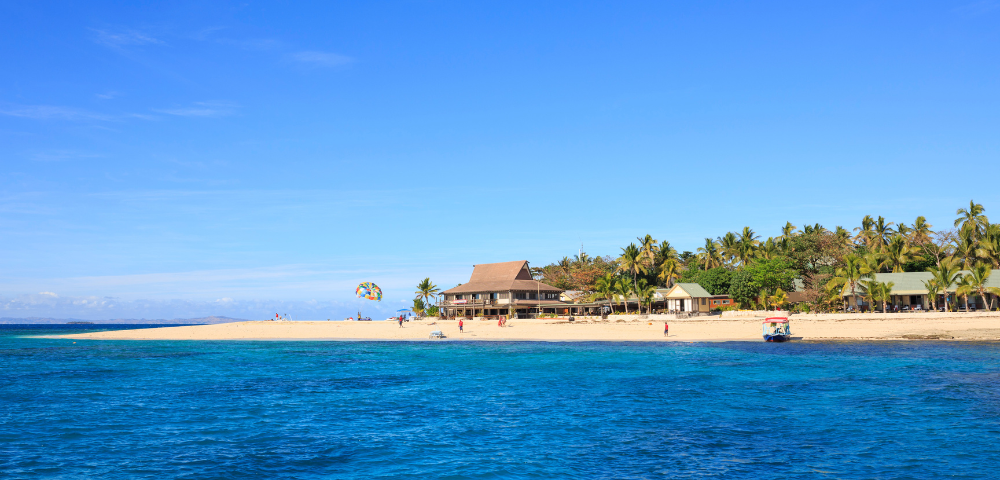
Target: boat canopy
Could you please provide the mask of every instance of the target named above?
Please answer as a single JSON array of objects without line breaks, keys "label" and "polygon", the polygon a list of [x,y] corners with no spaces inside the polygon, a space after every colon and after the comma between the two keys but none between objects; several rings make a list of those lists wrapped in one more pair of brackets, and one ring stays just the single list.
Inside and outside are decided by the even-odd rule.
[{"label": "boat canopy", "polygon": [[775,317],[773,318],[768,318],[763,322],[761,323],[788,323],[788,319],[784,317]]}]

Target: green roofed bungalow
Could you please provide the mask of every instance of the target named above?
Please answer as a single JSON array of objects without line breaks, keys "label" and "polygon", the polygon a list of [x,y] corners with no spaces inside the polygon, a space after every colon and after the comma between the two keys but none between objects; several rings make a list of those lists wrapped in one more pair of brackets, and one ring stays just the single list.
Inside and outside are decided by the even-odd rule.
[{"label": "green roofed bungalow", "polygon": [[[928,272],[904,272],[902,273],[880,273],[874,276],[875,281],[886,283],[893,283],[892,291],[892,299],[889,305],[896,310],[926,310],[931,307],[927,289],[923,282],[932,280],[932,274]],[[970,309],[986,309],[994,296],[988,294],[988,299],[981,298],[977,295],[970,295],[968,299]],[[964,298],[957,297],[956,292],[958,285],[953,283],[947,290],[949,304],[964,307]],[[1000,270],[994,269],[987,281],[987,287],[1000,287]],[[865,292],[859,283],[857,290],[858,297],[857,306],[867,306],[868,302],[863,298]],[[939,293],[935,302],[937,307],[941,308],[944,299],[943,295]],[[850,300],[851,295],[849,290],[841,293],[843,298]],[[968,271],[961,271],[962,275],[968,274]]]},{"label": "green roofed bungalow", "polygon": [[700,285],[696,283],[678,283],[661,296],[664,298],[666,310],[670,312],[708,313],[712,310],[714,310],[727,306],[733,305],[732,299],[725,295],[712,295]]}]

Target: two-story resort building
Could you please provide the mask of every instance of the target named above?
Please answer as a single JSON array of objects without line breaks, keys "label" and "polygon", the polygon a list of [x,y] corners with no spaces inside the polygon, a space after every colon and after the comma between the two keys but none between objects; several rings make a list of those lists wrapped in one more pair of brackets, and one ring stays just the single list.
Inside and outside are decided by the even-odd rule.
[{"label": "two-story resort building", "polygon": [[542,313],[550,312],[555,313],[556,306],[567,303],[559,299],[564,290],[537,281],[532,278],[527,260],[475,265],[469,282],[442,292],[439,307],[446,317],[465,316],[469,317],[478,316],[516,315],[522,317],[538,315],[540,305],[544,305]]}]

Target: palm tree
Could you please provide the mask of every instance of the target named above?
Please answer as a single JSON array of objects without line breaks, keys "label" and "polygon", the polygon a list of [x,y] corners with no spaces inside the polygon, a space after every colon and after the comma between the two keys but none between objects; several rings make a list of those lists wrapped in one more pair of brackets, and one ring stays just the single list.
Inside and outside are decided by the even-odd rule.
[{"label": "palm tree", "polygon": [[873,243],[874,232],[873,230],[874,220],[870,215],[866,215],[861,222],[861,227],[855,228],[858,233],[855,239],[859,240],[867,246],[871,247]]},{"label": "palm tree", "polygon": [[892,273],[899,273],[904,271],[903,265],[911,261],[911,254],[918,250],[914,247],[910,246],[903,235],[897,233],[890,240],[885,249],[884,258],[886,266],[891,267]]},{"label": "palm tree", "polygon": [[873,234],[874,232],[873,240],[875,249],[881,252],[882,250],[888,242],[889,237],[894,233],[892,226],[895,222],[886,222],[883,216],[879,216],[873,227]]},{"label": "palm tree", "polygon": [[737,252],[741,267],[746,266],[753,257],[759,243],[754,231],[747,226],[741,231],[738,242]]},{"label": "palm tree", "polygon": [[984,237],[980,241],[980,245],[983,258],[987,260],[992,264],[994,268],[1000,268],[1000,224],[990,224],[987,228]]},{"label": "palm tree", "polygon": [[615,292],[620,298],[623,304],[625,309],[625,313],[628,314],[628,301],[630,294],[634,291],[634,287],[624,278],[620,278],[616,283],[615,288]]},{"label": "palm tree", "polygon": [[608,299],[609,304],[613,305],[616,288],[616,283],[615,279],[611,273],[598,278],[595,282],[595,294],[602,298]]},{"label": "palm tree", "polygon": [[967,269],[976,263],[978,257],[987,252],[980,248],[972,230],[963,228],[958,233],[958,237],[955,241],[955,246],[954,257],[959,260],[959,263]]},{"label": "palm tree", "polygon": [[887,303],[891,300],[892,290],[894,286],[893,282],[884,283],[873,279],[865,282],[865,285],[868,295],[873,307],[874,307],[875,302],[882,302],[883,313],[888,313],[887,308]]},{"label": "palm tree", "polygon": [[659,278],[665,282],[665,286],[668,288],[672,287],[674,279],[679,278],[680,274],[680,264],[676,258],[672,258],[664,261],[660,266],[660,271]]},{"label": "palm tree", "polygon": [[944,309],[948,312],[948,290],[960,279],[961,275],[959,268],[950,257],[941,262],[941,266],[931,267],[928,270],[943,292],[944,298]]},{"label": "palm tree", "polygon": [[422,317],[425,311],[426,305],[423,299],[419,298],[413,298],[413,303],[412,310],[416,315]]},{"label": "palm tree", "polygon": [[774,295],[768,297],[768,301],[772,306],[776,306],[778,310],[788,303],[788,297],[786,292],[781,288],[777,288]]},{"label": "palm tree", "polygon": [[822,224],[817,223],[811,226],[809,225],[803,225],[803,234],[820,234],[827,230],[821,225]]},{"label": "palm tree", "polygon": [[782,231],[781,238],[789,238],[795,235],[795,230],[798,228],[789,222],[786,222],[786,225],[782,227]]},{"label": "palm tree", "polygon": [[862,256],[865,266],[869,272],[876,274],[881,272],[883,268],[888,265],[884,254],[875,252],[870,252]]},{"label": "palm tree", "polygon": [[981,204],[977,204],[970,199],[970,204],[968,209],[963,208],[957,209],[956,214],[960,216],[954,222],[955,227],[961,226],[961,230],[969,230],[974,238],[978,239],[988,226],[989,222],[987,216],[984,214],[985,210]]},{"label": "palm tree", "polygon": [[850,232],[841,226],[836,226],[834,233],[833,232],[834,236],[837,241],[837,245],[841,247],[849,247],[853,245],[853,240]]},{"label": "palm tree", "polygon": [[842,299],[849,291],[852,298],[852,303],[856,306],[857,290],[860,281],[870,276],[870,270],[862,258],[854,254],[849,254],[844,257],[844,266],[835,270],[835,276],[831,278],[827,284],[827,289],[832,291],[840,286],[840,295]]},{"label": "palm tree", "polygon": [[933,278],[929,280],[924,280],[923,283],[928,293],[928,297],[931,309],[936,311],[936,301],[938,293],[941,290],[936,281]]},{"label": "palm tree", "polygon": [[[656,287],[647,283],[645,279],[640,279],[638,283],[638,287],[635,292],[636,296],[638,297],[640,306],[646,303],[647,307],[647,313],[651,313],[651,304],[656,292]],[[641,314],[641,307],[639,312]]]},{"label": "palm tree", "polygon": [[719,249],[719,245],[710,238],[706,238],[704,247],[697,248],[699,263],[703,265],[705,270],[721,266],[722,260]]},{"label": "palm tree", "polygon": [[656,240],[651,237],[648,233],[645,237],[637,237],[640,243],[639,247],[640,251],[640,256],[651,265],[655,263],[654,260],[658,252],[659,246]]},{"label": "palm tree", "polygon": [[639,248],[632,242],[630,245],[622,249],[622,254],[619,258],[619,272],[631,273],[633,277],[634,288],[638,273],[645,273],[647,270],[645,265]]},{"label": "palm tree", "polygon": [[776,257],[779,253],[779,247],[773,238],[769,237],[766,241],[761,243],[755,254],[758,258],[767,259],[771,259]]},{"label": "palm tree", "polygon": [[931,241],[931,236],[934,232],[930,229],[934,226],[929,224],[924,216],[918,216],[913,225],[910,234],[910,244],[921,245]]},{"label": "palm tree", "polygon": [[429,305],[429,299],[436,296],[440,291],[438,287],[430,281],[428,276],[417,285],[416,298],[421,298],[425,305]]},{"label": "palm tree", "polygon": [[657,249],[657,253],[658,261],[655,263],[661,264],[667,260],[674,259],[678,259],[678,252],[668,241],[664,240],[660,242],[660,243]]},{"label": "palm tree", "polygon": [[956,295],[963,298],[966,312],[968,312],[968,297],[976,292],[971,280],[970,275],[962,275],[956,285]]},{"label": "palm tree", "polygon": [[725,262],[730,263],[734,263],[736,258],[738,258],[738,240],[736,235],[732,232],[727,232],[726,234],[717,240],[717,245],[718,244]]},{"label": "palm tree", "polygon": [[992,302],[989,301],[988,294],[1000,295],[1000,288],[994,287],[988,287],[987,283],[992,271],[989,265],[984,263],[977,263],[962,279],[968,281],[974,291],[983,299],[984,305],[988,310],[992,310]]}]

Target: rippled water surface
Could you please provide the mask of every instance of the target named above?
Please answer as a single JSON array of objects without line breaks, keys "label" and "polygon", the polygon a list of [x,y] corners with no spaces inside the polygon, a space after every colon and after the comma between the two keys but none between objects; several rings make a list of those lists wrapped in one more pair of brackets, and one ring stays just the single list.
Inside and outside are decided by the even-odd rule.
[{"label": "rippled water surface", "polygon": [[1000,451],[1000,346],[993,344],[900,343],[851,344],[843,343],[803,344],[727,343],[717,344],[265,342],[102,342],[25,338],[45,331],[0,329],[0,477],[191,478],[554,478],[692,478],[997,478]]}]

